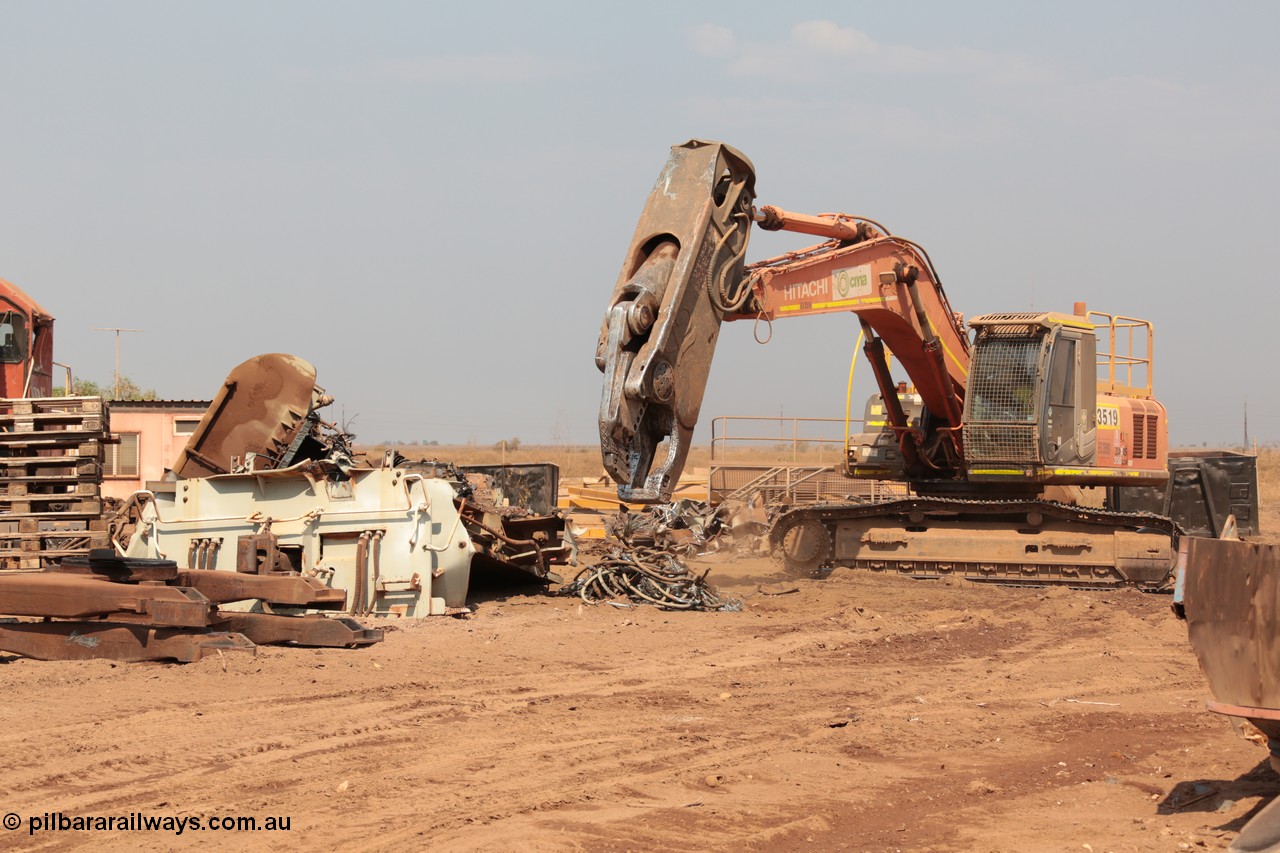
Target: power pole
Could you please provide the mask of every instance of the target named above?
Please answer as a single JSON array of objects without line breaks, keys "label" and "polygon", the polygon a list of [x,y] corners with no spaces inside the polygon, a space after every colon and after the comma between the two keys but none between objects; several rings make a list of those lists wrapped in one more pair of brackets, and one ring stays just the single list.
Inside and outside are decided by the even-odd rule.
[{"label": "power pole", "polygon": [[119,401],[120,393],[120,372],[119,368],[120,360],[120,334],[123,332],[143,332],[143,330],[114,327],[100,328],[95,326],[94,330],[105,331],[111,331],[115,333],[115,363],[114,386],[114,398]]}]

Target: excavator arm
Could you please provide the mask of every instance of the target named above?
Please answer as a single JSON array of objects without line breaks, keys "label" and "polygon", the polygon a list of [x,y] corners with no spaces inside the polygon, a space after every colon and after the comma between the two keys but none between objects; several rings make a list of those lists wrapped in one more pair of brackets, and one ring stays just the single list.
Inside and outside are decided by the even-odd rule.
[{"label": "excavator arm", "polygon": [[[597,346],[596,363],[605,374],[600,416],[602,458],[624,501],[647,502],[667,501],[682,469],[698,414],[722,320],[780,318],[847,311],[856,314],[869,334],[866,349],[911,479],[945,479],[963,476],[961,425],[970,349],[961,318],[952,311],[925,251],[915,243],[890,234],[874,221],[840,214],[802,215],[767,206],[754,208],[754,173],[748,159],[721,143],[694,140],[675,147],[649,198],[613,294]],[[828,238],[826,242],[749,265],[743,263],[752,221],[767,230],[786,230]],[[885,348],[896,356],[920,393],[930,416],[919,427],[911,425],[899,404]],[[664,459],[654,461],[663,441],[668,448]]]},{"label": "excavator arm", "polygon": [[[596,349],[596,364],[605,374],[599,421],[603,464],[619,486],[619,495],[627,501],[656,502],[668,499],[683,466],[698,416],[720,323],[727,310],[742,299],[743,267],[754,197],[754,171],[749,161],[737,151],[719,143],[693,140],[676,146],[652,190],[629,249],[607,311]],[[666,457],[654,468],[654,455],[665,441]],[[726,292],[732,304],[720,302]]]}]

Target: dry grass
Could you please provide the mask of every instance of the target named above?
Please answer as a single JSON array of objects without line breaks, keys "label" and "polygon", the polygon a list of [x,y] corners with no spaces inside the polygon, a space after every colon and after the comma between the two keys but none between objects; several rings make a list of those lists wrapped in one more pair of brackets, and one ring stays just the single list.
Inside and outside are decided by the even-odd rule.
[{"label": "dry grass", "polygon": [[1259,448],[1257,462],[1259,485],[1259,503],[1270,504],[1280,501],[1280,448]]},{"label": "dry grass", "polygon": [[[559,466],[561,477],[567,479],[602,476],[604,472],[598,446],[592,445],[523,445],[514,450],[491,446],[469,445],[404,445],[393,448],[411,460],[433,459],[461,465],[484,464],[502,464],[552,463]],[[755,464],[799,464],[803,465],[832,464],[837,451],[829,448],[821,450],[811,446],[798,450],[793,454],[791,444],[788,442],[766,447],[731,449],[724,461]],[[707,467],[711,460],[710,447],[696,446],[691,449],[685,469]],[[360,446],[358,451],[366,454],[371,461],[379,461],[388,447],[384,445]]]}]

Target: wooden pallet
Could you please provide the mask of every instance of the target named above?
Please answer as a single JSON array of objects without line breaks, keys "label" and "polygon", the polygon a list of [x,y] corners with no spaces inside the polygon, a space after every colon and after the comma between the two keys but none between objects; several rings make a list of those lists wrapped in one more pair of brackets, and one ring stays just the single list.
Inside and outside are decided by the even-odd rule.
[{"label": "wooden pallet", "polygon": [[0,501],[17,498],[26,498],[61,497],[65,499],[80,497],[99,497],[101,493],[101,485],[100,481],[68,475],[55,475],[50,477],[0,479]]},{"label": "wooden pallet", "polygon": [[104,434],[110,431],[107,422],[101,415],[95,414],[86,416],[72,413],[50,413],[31,416],[0,416],[0,431],[23,433],[48,433],[53,432],[77,434]]},{"label": "wooden pallet", "polygon": [[[41,456],[0,456],[0,480],[11,482],[15,480],[33,480],[45,477],[63,477],[74,471],[76,478],[91,478],[100,481],[103,471],[102,461],[98,458],[91,456],[65,455],[55,455]],[[67,469],[63,471],[48,471],[52,468]]]},{"label": "wooden pallet", "polygon": [[20,498],[0,498],[0,515],[10,518],[28,516],[49,516],[66,517],[100,515],[102,511],[102,501],[97,498],[79,498],[73,495],[30,495]]},{"label": "wooden pallet", "polygon": [[108,528],[108,521],[100,516],[88,517],[75,517],[70,514],[66,517],[60,518],[50,514],[19,518],[14,516],[0,515],[0,539],[12,538],[17,534],[62,535],[79,533],[86,529],[91,532],[105,532]]},{"label": "wooden pallet", "polygon": [[57,564],[63,557],[86,554],[91,549],[109,547],[109,533],[104,530],[69,530],[55,532],[49,531],[34,533],[0,533],[0,570],[37,569]]},{"label": "wooden pallet", "polygon": [[[109,533],[104,530],[67,530],[65,531],[47,531],[35,533],[0,533],[0,554],[11,555],[15,552],[39,552],[43,553],[70,548],[84,550],[80,547],[107,547]],[[77,544],[73,546],[67,543],[75,541]]]},{"label": "wooden pallet", "polygon": [[100,460],[103,454],[104,439],[87,439],[78,435],[62,433],[0,433],[0,457],[4,457],[6,462],[13,458],[24,459],[41,456],[40,451],[62,451],[55,455],[86,457]]},{"label": "wooden pallet", "polygon": [[70,413],[93,414],[105,414],[108,409],[102,397],[49,397],[47,398],[0,398],[0,417],[11,415],[62,414]]}]

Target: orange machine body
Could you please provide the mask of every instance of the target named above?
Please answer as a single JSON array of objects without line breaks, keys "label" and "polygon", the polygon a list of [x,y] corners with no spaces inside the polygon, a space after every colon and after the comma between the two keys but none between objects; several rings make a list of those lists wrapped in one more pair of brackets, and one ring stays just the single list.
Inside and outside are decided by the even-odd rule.
[{"label": "orange machine body", "polygon": [[0,398],[46,397],[52,394],[53,342],[53,317],[21,289],[0,278]]}]

